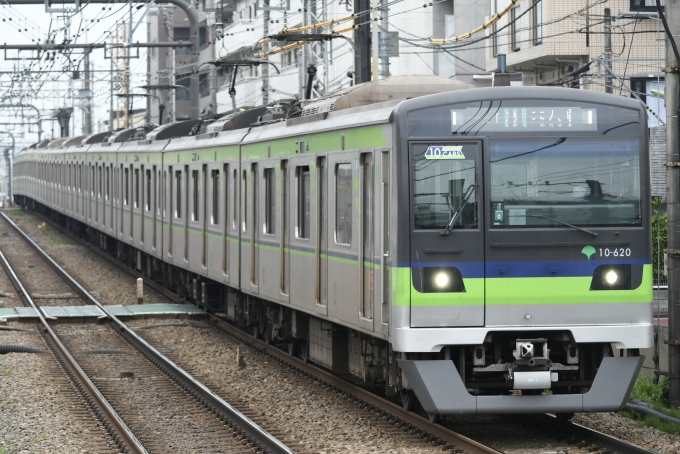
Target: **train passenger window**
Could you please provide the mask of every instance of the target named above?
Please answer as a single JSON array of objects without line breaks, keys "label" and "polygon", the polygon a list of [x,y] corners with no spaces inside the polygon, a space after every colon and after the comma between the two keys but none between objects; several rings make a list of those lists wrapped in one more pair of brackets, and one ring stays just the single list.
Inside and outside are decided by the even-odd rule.
[{"label": "train passenger window", "polygon": [[78,192],[80,193],[82,190],[82,165],[78,165]]},{"label": "train passenger window", "polygon": [[99,182],[98,191],[98,198],[102,198],[103,188],[102,167],[100,166],[98,166],[98,178]]},{"label": "train passenger window", "polygon": [[603,226],[627,226],[642,225],[641,210],[640,152],[638,140],[628,139],[557,138],[531,141],[506,138],[492,140],[489,145],[491,187],[490,205],[494,228],[564,228],[564,223],[582,227]]},{"label": "train passenger window", "polygon": [[244,196],[243,207],[242,230],[243,232],[247,232],[247,196],[248,192],[247,189],[247,171],[243,169],[243,176],[242,174],[243,184],[243,192]]},{"label": "train passenger window", "polygon": [[429,159],[425,156],[426,148],[423,144],[421,152],[414,151],[413,158],[413,186],[414,224],[415,229],[444,229],[455,215],[455,219],[452,229],[477,229],[476,180],[475,161],[471,159]]},{"label": "train passenger window", "polygon": [[105,175],[106,179],[105,188],[105,199],[109,201],[110,195],[110,167],[106,167]]},{"label": "train passenger window", "polygon": [[135,198],[134,207],[139,209],[140,205],[140,171],[139,169],[135,169],[135,187],[134,189],[135,193],[134,194]]},{"label": "train passenger window", "polygon": [[125,206],[129,205],[129,169],[125,167],[124,172],[124,204]]},{"label": "train passenger window", "polygon": [[336,243],[351,245],[352,233],[352,171],[351,164],[347,163],[345,164],[338,164],[336,167],[336,192],[335,235]]},{"label": "train passenger window", "polygon": [[237,179],[237,169],[234,169],[233,174],[232,186],[233,196],[233,220],[232,224],[235,231],[237,229],[238,205],[238,195],[237,186],[238,188]]},{"label": "train passenger window", "polygon": [[175,172],[176,188],[176,199],[175,214],[175,218],[181,219],[182,215],[181,208],[182,204],[181,202],[182,198],[181,197],[182,173],[181,169]]},{"label": "train passenger window", "polygon": [[151,170],[147,168],[146,173],[146,197],[145,210],[150,212],[151,208],[152,186],[152,177]]},{"label": "train passenger window", "polygon": [[[165,190],[166,172],[161,172],[160,169],[157,173],[157,178],[155,186],[155,191],[156,195],[155,197],[156,211],[158,216],[165,215],[165,206],[162,200]],[[161,210],[161,206],[163,207]]]},{"label": "train passenger window", "polygon": [[199,221],[199,171],[197,170],[192,170],[193,192],[192,217],[192,221]]},{"label": "train passenger window", "polygon": [[297,198],[297,228],[296,237],[302,239],[309,239],[310,227],[310,173],[309,166],[301,166],[296,168],[296,174],[298,191]]},{"label": "train passenger window", "polygon": [[219,225],[219,192],[220,174],[219,170],[211,170],[212,196],[211,225]]},{"label": "train passenger window", "polygon": [[275,173],[273,168],[264,169],[265,191],[265,219],[264,232],[268,234],[275,234],[276,214],[276,190]]}]

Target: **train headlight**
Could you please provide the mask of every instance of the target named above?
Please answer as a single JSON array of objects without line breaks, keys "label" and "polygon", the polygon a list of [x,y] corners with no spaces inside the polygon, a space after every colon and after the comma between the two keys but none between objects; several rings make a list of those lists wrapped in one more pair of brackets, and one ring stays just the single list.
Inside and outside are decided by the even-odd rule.
[{"label": "train headlight", "polygon": [[591,290],[631,290],[631,265],[625,265],[617,264],[615,265],[599,265],[594,271],[591,283]]},{"label": "train headlight", "polygon": [[605,280],[607,284],[611,285],[615,284],[618,278],[618,274],[613,270],[609,270],[611,271],[606,272],[604,276],[604,280]]},{"label": "train headlight", "polygon": [[449,278],[446,272],[440,272],[435,275],[435,286],[442,289],[447,287],[449,282]]},{"label": "train headlight", "polygon": [[[465,292],[465,288],[462,276],[459,270],[454,267],[446,267],[426,267],[422,268],[422,292],[428,293],[441,292]],[[417,276],[413,280],[420,280]]]}]

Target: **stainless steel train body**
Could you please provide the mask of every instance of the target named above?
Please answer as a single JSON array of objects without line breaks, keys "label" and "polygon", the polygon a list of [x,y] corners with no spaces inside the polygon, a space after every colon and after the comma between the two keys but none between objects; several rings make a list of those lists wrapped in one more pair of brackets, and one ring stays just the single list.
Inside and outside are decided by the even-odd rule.
[{"label": "stainless steel train body", "polygon": [[[429,79],[431,96],[417,96],[412,85],[383,81],[362,86],[305,108],[302,117],[233,130],[237,116],[209,133],[163,139],[153,132],[143,140],[123,140],[133,132],[124,131],[104,142],[76,145],[93,138],[35,145],[15,158],[14,191],[17,202],[40,210],[193,301],[306,358],[339,373],[349,373],[401,397],[405,406],[417,403],[428,414],[616,411],[626,399],[643,360],[635,354],[652,343],[651,304],[650,176],[645,110],[632,100],[577,90],[530,87],[470,89],[458,83]],[[616,358],[611,346],[627,353]]]}]

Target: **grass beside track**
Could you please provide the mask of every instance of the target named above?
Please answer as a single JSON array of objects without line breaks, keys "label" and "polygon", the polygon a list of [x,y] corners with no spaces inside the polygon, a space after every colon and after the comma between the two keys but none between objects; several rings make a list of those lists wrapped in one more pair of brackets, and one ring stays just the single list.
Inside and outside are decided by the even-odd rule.
[{"label": "grass beside track", "polygon": [[[652,377],[639,377],[636,381],[629,399],[638,399],[643,400],[653,406],[655,410],[665,413],[672,417],[680,419],[680,408],[668,408],[668,381],[666,377],[661,377],[657,384],[653,383]],[[657,417],[640,415],[634,412],[624,411],[620,411],[621,415],[638,421],[639,425],[644,426],[652,427],[671,434],[680,434],[680,425],[660,421]]]},{"label": "grass beside track", "polygon": [[55,244],[58,245],[66,245],[72,243],[64,236],[60,236],[54,233],[47,224],[43,227],[41,226],[41,222],[36,216],[26,216],[27,214],[24,210],[18,209],[8,209],[3,212],[11,217],[21,217],[38,230]]}]

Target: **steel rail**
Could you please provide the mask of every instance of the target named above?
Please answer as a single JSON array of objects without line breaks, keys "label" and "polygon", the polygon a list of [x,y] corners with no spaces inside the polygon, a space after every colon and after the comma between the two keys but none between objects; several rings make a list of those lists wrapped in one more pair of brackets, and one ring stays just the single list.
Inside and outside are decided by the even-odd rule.
[{"label": "steel rail", "polygon": [[34,302],[21,282],[2,252],[0,250],[0,260],[12,285],[21,299],[36,311],[43,329],[50,341],[48,343],[57,357],[62,359],[73,374],[74,378],[80,383],[92,403],[98,408],[104,419],[110,426],[112,433],[128,452],[143,454],[147,453],[145,448],[82,369],[60,340],[49,324],[43,311]]},{"label": "steel rail", "polygon": [[[257,345],[256,347],[318,379],[342,390],[392,415],[417,428],[432,434],[447,442],[465,449],[474,454],[479,453],[499,453],[493,449],[439,425],[435,425],[425,418],[405,410],[401,407],[377,396],[372,393],[290,355],[281,350],[258,339],[211,314],[210,319],[216,323],[218,327],[249,343]],[[555,417],[548,415],[538,415],[542,423],[551,424],[560,429],[599,445],[620,454],[653,454],[653,452],[600,432],[574,423],[557,421]],[[136,278],[143,278],[144,285],[152,289],[175,303],[187,303],[185,299],[180,297],[170,290],[108,254],[104,251],[61,227],[45,215],[33,211],[32,213],[44,220],[64,234],[83,245],[123,271]],[[374,399],[376,403],[385,402],[385,408],[373,403]],[[355,388],[361,390],[360,394],[354,392]],[[465,445],[466,441],[472,442],[470,446]]]},{"label": "steel rail", "polygon": [[184,385],[236,425],[252,440],[258,444],[264,449],[273,454],[295,454],[292,450],[214,393],[157,350],[125,325],[73,278],[45,252],[3,212],[0,212],[1,216],[10,224],[48,264],[58,274],[73,288],[77,289],[78,293],[98,307],[121,334],[128,338],[134,346],[168,371]]},{"label": "steel rail", "polygon": [[619,454],[654,454],[654,452],[629,443],[598,431],[572,422],[561,422],[556,420],[556,417],[549,415],[543,415],[543,422],[547,422],[555,427],[572,433],[573,435]]}]

